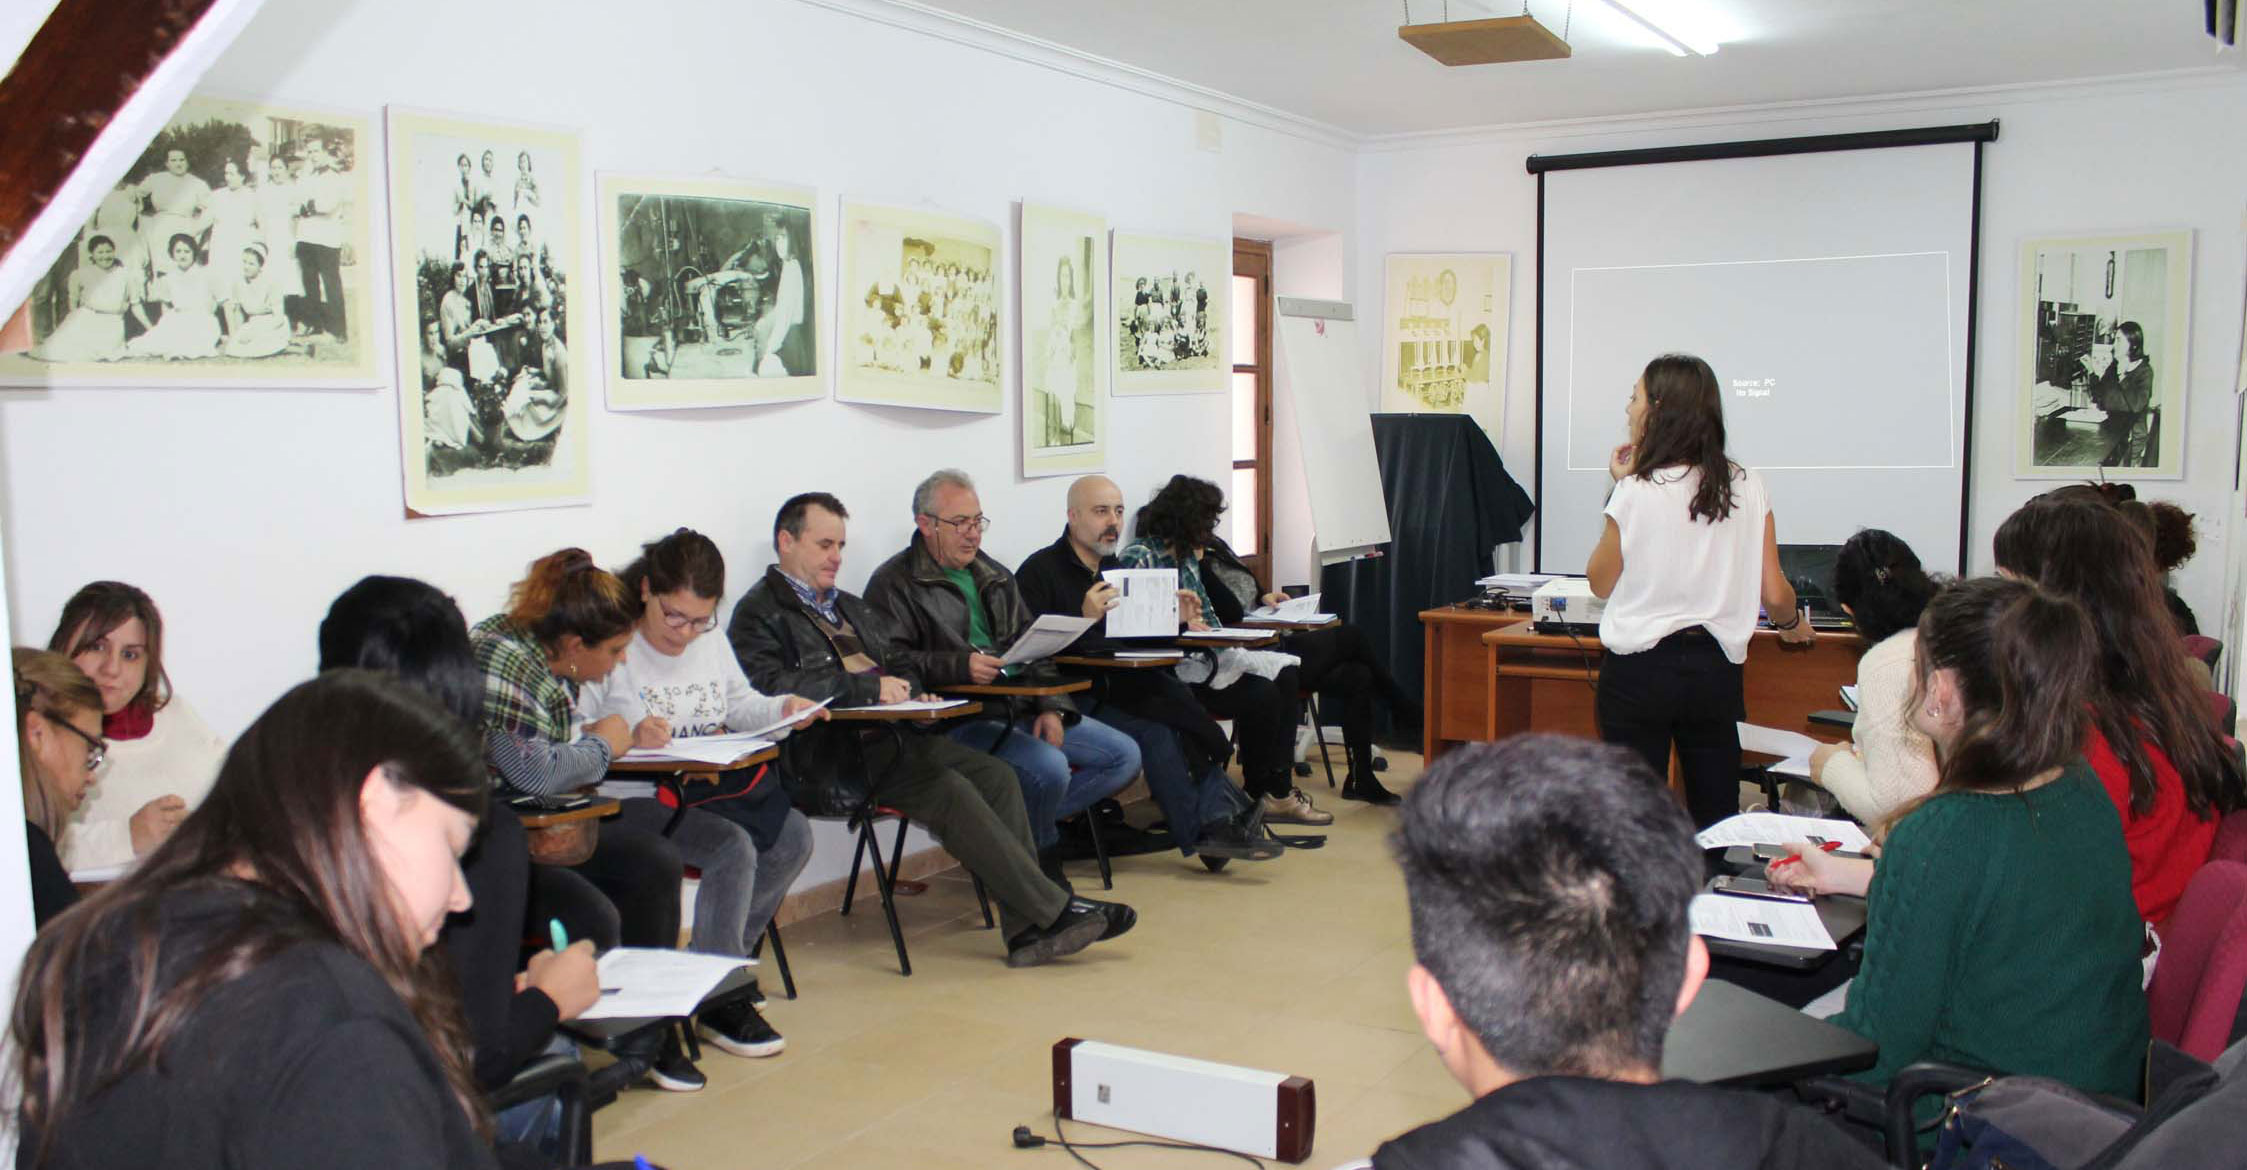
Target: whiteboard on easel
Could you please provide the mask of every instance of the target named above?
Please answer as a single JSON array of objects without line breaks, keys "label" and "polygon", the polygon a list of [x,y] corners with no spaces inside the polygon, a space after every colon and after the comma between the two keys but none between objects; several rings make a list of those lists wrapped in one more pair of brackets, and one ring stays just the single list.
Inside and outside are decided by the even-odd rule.
[{"label": "whiteboard on easel", "polygon": [[1352,307],[1348,303],[1277,297],[1277,370],[1280,384],[1291,397],[1302,453],[1319,563],[1330,564],[1370,554],[1391,540],[1388,512],[1370,421],[1371,383],[1365,373]]}]

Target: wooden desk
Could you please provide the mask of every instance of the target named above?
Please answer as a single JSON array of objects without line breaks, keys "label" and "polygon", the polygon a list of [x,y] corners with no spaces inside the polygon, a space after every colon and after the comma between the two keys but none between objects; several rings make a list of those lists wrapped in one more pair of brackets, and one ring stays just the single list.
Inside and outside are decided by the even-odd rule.
[{"label": "wooden desk", "polygon": [[583,863],[597,847],[599,820],[621,812],[620,802],[599,797],[578,808],[538,811],[516,810],[526,833],[528,852],[533,861],[542,864],[571,866]]},{"label": "wooden desk", "polygon": [[676,776],[684,783],[699,782],[716,782],[722,773],[748,767],[775,759],[780,753],[777,745],[747,753],[727,764],[714,764],[702,761],[678,759],[615,760],[608,767],[609,774]]},{"label": "wooden desk", "polygon": [[1254,638],[1237,638],[1200,636],[1193,633],[1184,633],[1174,639],[1177,646],[1198,649],[1218,649],[1232,647],[1248,649],[1269,647],[1279,642],[1279,634],[1273,633]]},{"label": "wooden desk", "polygon": [[525,829],[531,831],[547,830],[585,821],[602,819],[617,813],[622,809],[619,801],[605,798],[593,798],[585,805],[576,808],[552,810],[533,813],[518,809],[519,818]]},{"label": "wooden desk", "polygon": [[[1604,652],[1596,635],[1542,635],[1523,622],[1484,632],[1487,697],[1478,739],[1494,740],[1529,730],[1596,736],[1596,690],[1598,667]],[[1764,630],[1752,635],[1745,666],[1744,689],[1747,721],[1789,731],[1831,733],[1810,723],[1810,714],[1828,708],[1842,685],[1853,683],[1863,641],[1854,632],[1819,632],[1812,643],[1799,647],[1783,646],[1775,632]]]},{"label": "wooden desk", "polygon": [[1181,654],[1152,658],[1125,658],[1108,655],[1057,655],[1051,661],[1058,665],[1098,670],[1131,671],[1174,667],[1183,661],[1185,657]]},{"label": "wooden desk", "polygon": [[981,713],[981,702],[967,701],[958,705],[938,710],[900,711],[883,710],[878,707],[848,708],[829,707],[830,722],[862,722],[877,723],[920,722],[958,718]]},{"label": "wooden desk", "polygon": [[1337,614],[1320,621],[1310,621],[1245,617],[1237,626],[1241,628],[1268,629],[1289,632],[1312,631],[1336,627],[1342,624],[1342,620]]},{"label": "wooden desk", "polygon": [[1423,755],[1430,764],[1452,745],[1483,739],[1490,685],[1486,650],[1481,639],[1489,631],[1525,622],[1530,618],[1527,612],[1446,606],[1420,612],[1425,642]]},{"label": "wooden desk", "polygon": [[1090,690],[1091,682],[1085,679],[1071,679],[1051,684],[963,684],[947,686],[941,689],[947,694],[1003,697],[1007,698],[1056,696]]},{"label": "wooden desk", "polygon": [[1878,1050],[1874,1041],[1729,983],[1713,979],[1706,981],[1686,1011],[1675,1020],[1664,1045],[1662,1076],[1707,1084],[1746,1087],[1779,1086],[1818,1076],[1843,1074],[1870,1068],[1877,1062]]}]

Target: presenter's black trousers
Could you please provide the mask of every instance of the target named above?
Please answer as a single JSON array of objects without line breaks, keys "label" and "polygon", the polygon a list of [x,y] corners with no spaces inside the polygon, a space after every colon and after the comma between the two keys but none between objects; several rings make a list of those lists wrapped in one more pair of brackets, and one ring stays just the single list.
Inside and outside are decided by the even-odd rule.
[{"label": "presenter's black trousers", "polygon": [[1731,661],[1703,626],[1670,635],[1645,651],[1631,654],[1607,653],[1601,665],[1595,710],[1602,740],[1636,750],[1660,778],[1667,776],[1671,747],[1676,747],[1689,812],[1698,829],[1737,813],[1741,754],[1736,722],[1744,718],[1743,670]]}]

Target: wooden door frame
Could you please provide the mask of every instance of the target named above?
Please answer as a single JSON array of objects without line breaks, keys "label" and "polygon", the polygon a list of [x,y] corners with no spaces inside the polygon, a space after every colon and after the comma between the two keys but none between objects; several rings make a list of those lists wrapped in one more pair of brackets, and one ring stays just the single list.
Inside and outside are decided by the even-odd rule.
[{"label": "wooden door frame", "polygon": [[[1258,312],[1253,326],[1257,384],[1256,439],[1257,499],[1252,503],[1260,542],[1256,554],[1242,559],[1255,575],[1263,591],[1273,589],[1273,486],[1272,253],[1271,242],[1236,237],[1233,246],[1233,276],[1252,276],[1258,281]],[[1244,464],[1229,458],[1229,467],[1236,469]],[[1229,371],[1250,372],[1228,363]],[[1229,377],[1227,387],[1229,410],[1232,385]],[[1234,321],[1233,328],[1243,328],[1242,322]]]}]

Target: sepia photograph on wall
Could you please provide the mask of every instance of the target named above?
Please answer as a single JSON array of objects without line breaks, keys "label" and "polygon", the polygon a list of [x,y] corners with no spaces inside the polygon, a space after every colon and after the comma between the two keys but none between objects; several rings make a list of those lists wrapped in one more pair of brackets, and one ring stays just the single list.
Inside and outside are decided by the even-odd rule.
[{"label": "sepia photograph on wall", "polygon": [[1500,441],[1504,410],[1511,269],[1510,253],[1473,254],[1392,254],[1386,257],[1381,411],[1404,413],[1464,413],[1475,418],[1495,445]]},{"label": "sepia photograph on wall", "polygon": [[574,288],[582,220],[578,137],[574,132],[477,121],[392,107],[387,115],[391,189],[392,251],[406,504],[412,514],[444,514],[561,506],[589,499],[587,424],[591,413],[577,343],[581,319]]},{"label": "sepia photograph on wall", "polygon": [[362,116],[255,104],[196,94],[163,127],[37,284],[24,306],[32,344],[26,352],[0,356],[0,385],[368,387],[379,384],[369,224],[376,213],[369,176],[377,155],[370,121]]},{"label": "sepia photograph on wall", "polygon": [[987,413],[1002,412],[1006,355],[999,334],[1000,281],[1004,239],[998,226],[972,218],[845,200],[840,207],[839,332],[835,397],[844,402]]},{"label": "sepia photograph on wall", "polygon": [[1107,224],[1100,216],[1026,202],[1021,207],[1018,254],[1020,266],[1022,471],[1025,477],[1084,473],[1102,469],[1109,402],[1104,327],[1108,319]]},{"label": "sepia photograph on wall", "polygon": [[796,401],[824,396],[821,313],[824,274],[816,260],[817,223],[815,190],[720,180],[606,174],[596,176],[602,269],[608,300],[601,313],[607,342],[607,403],[614,410],[660,409]]}]

